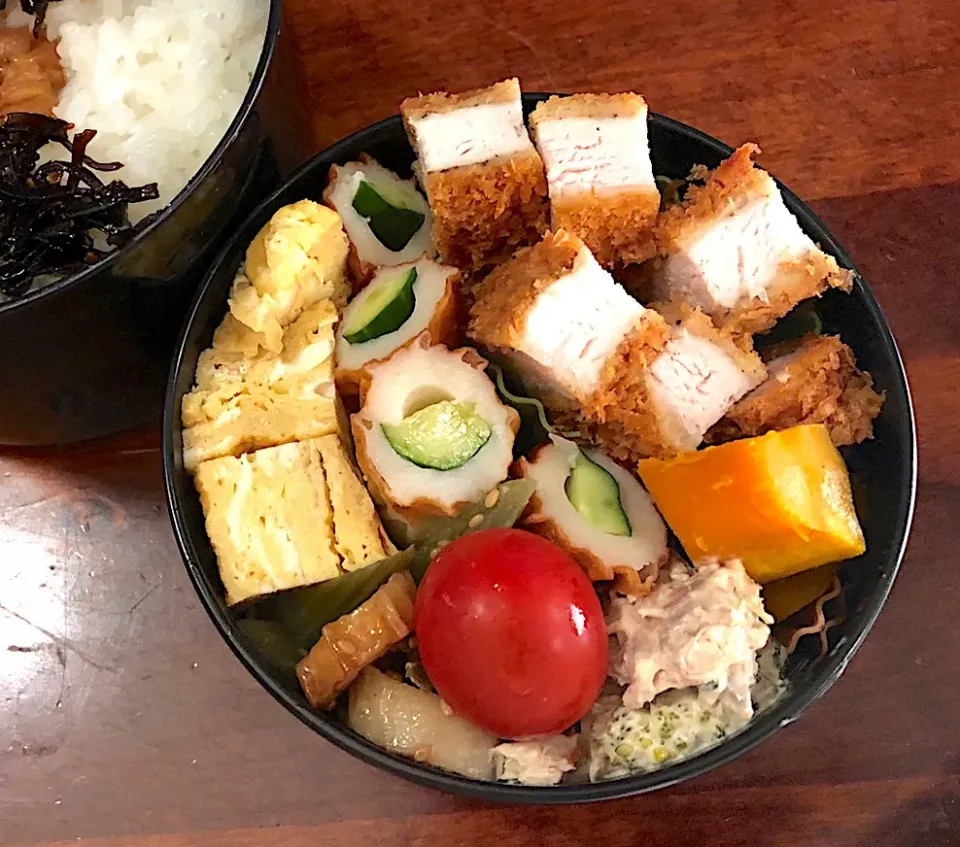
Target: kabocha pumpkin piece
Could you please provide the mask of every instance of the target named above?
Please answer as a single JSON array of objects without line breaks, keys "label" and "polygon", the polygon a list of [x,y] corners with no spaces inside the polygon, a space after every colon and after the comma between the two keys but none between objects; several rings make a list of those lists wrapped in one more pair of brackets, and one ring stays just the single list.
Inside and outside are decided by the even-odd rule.
[{"label": "kabocha pumpkin piece", "polygon": [[296,672],[307,699],[314,708],[328,709],[332,707],[339,693],[347,688],[363,668],[382,656],[393,646],[411,633],[413,622],[415,586],[409,572],[405,571],[394,575],[370,598],[354,611],[325,626],[321,637],[307,656],[298,663]]},{"label": "kabocha pumpkin piece", "polygon": [[741,558],[750,577],[762,584],[863,553],[866,544],[854,510],[848,473],[826,427],[819,424],[797,427],[678,456],[670,460],[647,459],[639,462],[639,473],[654,502],[695,563],[711,557]]},{"label": "kabocha pumpkin piece", "polygon": [[763,587],[762,595],[765,608],[778,623],[783,621],[827,593],[832,585],[837,573],[838,563],[831,563],[818,568],[797,573],[789,577],[769,583]]}]

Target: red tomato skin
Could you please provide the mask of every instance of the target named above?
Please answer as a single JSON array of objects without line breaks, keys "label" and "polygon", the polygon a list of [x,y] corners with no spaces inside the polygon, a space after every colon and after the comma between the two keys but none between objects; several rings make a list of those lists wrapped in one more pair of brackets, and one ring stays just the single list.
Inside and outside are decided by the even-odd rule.
[{"label": "red tomato skin", "polygon": [[598,697],[607,673],[608,641],[602,609],[589,578],[568,554],[538,535],[515,529],[492,529],[472,533],[449,544],[433,560],[419,588],[416,600],[415,625],[421,661],[441,697],[459,714],[500,737],[514,739],[562,732],[581,719]]}]

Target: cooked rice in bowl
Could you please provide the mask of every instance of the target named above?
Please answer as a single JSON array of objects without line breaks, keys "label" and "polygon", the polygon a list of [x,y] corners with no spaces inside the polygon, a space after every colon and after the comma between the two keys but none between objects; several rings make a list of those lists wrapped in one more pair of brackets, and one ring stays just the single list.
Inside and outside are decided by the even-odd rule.
[{"label": "cooked rice in bowl", "polygon": [[[125,163],[117,176],[130,186],[158,182],[160,198],[130,206],[130,218],[134,222],[169,204],[207,160],[241,107],[263,48],[270,4],[247,0],[59,0],[48,7],[47,37],[58,42],[57,49],[68,81],[53,112],[79,129],[93,128],[99,132],[88,150],[94,159]],[[11,9],[6,26],[32,26],[32,17]]]}]

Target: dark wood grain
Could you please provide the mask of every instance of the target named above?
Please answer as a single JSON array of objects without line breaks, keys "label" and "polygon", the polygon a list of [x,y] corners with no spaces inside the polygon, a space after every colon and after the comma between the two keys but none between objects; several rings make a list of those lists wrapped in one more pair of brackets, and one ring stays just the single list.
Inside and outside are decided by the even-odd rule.
[{"label": "dark wood grain", "polygon": [[960,534],[960,244],[955,235],[960,213],[960,17],[955,0],[647,3],[625,0],[603,4],[398,2],[287,0],[309,119],[319,145],[394,111],[400,98],[418,89],[461,88],[517,73],[527,89],[639,89],[661,110],[729,141],[760,140],[766,165],[812,203],[860,264],[892,322],[910,373],[920,432],[921,480],[913,541],[887,608],[841,681],[802,718],[743,759],[684,786],[634,800],[570,809],[493,808],[412,786],[359,763],[311,734],[259,689],[220,640],[188,585],[164,512],[158,436],[147,430],[68,450],[0,452],[0,846],[83,843],[111,847],[374,845],[501,844],[795,847],[953,847],[960,844],[960,645],[956,608],[960,587],[956,539]]}]

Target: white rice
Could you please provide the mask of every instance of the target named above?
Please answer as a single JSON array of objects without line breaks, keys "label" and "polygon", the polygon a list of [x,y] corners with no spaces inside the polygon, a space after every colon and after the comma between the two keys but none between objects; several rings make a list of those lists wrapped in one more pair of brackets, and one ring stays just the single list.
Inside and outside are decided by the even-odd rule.
[{"label": "white rice", "polygon": [[[131,206],[131,219],[136,220],[168,204],[203,165],[238,112],[263,49],[269,5],[265,0],[64,0],[50,5],[47,17],[49,38],[59,40],[58,51],[68,80],[54,113],[80,129],[95,128],[99,133],[88,149],[91,156],[102,161],[120,161],[126,165],[116,176],[131,186],[158,181],[160,200]],[[20,13],[10,13],[8,26],[25,23]]]}]

